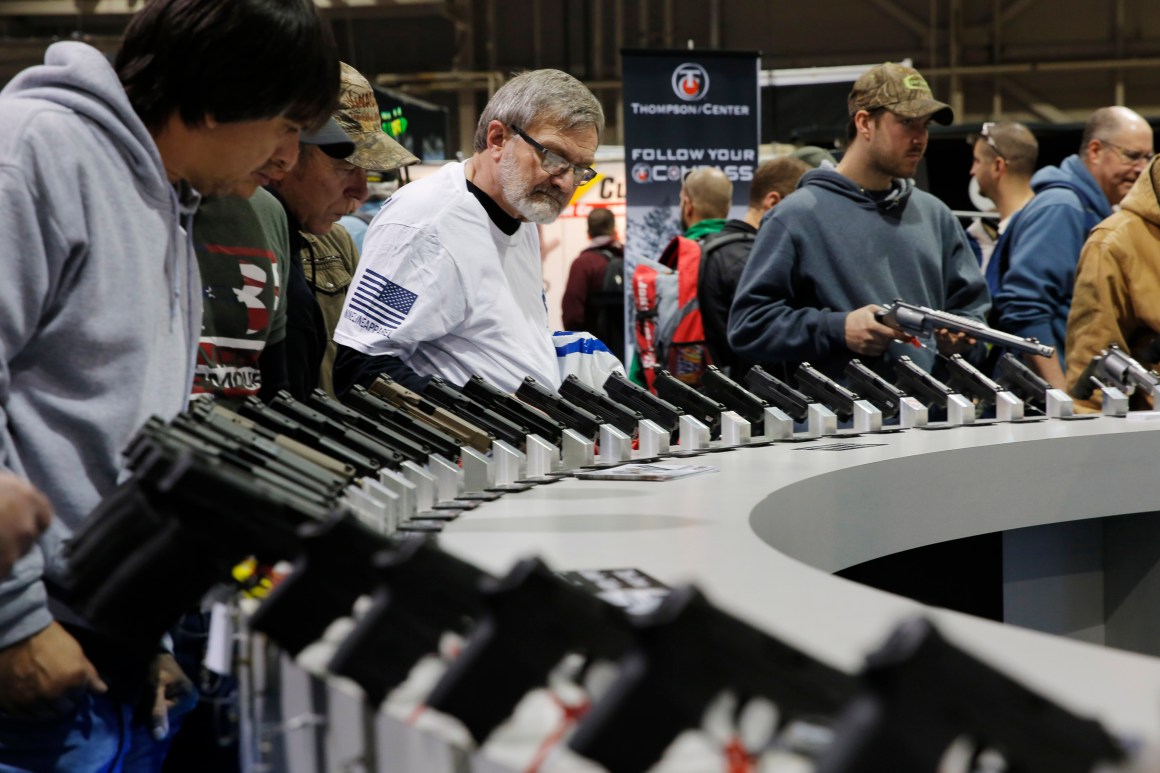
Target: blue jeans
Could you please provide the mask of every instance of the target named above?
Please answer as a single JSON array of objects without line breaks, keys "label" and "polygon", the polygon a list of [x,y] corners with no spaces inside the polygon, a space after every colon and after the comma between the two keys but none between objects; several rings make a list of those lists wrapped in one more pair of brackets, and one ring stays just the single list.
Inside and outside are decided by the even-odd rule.
[{"label": "blue jeans", "polygon": [[[170,739],[154,740],[149,725],[133,722],[134,706],[104,695],[88,694],[76,700],[76,708],[65,716],[47,719],[29,719],[0,713],[0,773],[47,773],[54,770],[63,773],[154,773],[160,770]],[[171,711],[171,736],[178,724]]]}]

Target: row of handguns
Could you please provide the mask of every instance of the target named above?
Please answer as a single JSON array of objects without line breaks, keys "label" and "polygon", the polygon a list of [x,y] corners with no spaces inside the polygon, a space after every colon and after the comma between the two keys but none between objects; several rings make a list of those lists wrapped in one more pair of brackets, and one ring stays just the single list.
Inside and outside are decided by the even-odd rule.
[{"label": "row of handguns", "polygon": [[570,748],[615,773],[648,769],[680,733],[700,727],[706,708],[725,690],[738,698],[738,706],[758,697],[776,705],[782,727],[797,720],[832,728],[831,741],[812,751],[822,773],[857,773],[874,770],[933,770],[951,741],[968,734],[983,747],[999,749],[1013,771],[1088,771],[1097,761],[1121,759],[1124,748],[1096,722],[1077,717],[951,644],[923,619],[907,622],[853,675],[834,668],[719,608],[693,586],[676,587],[648,614],[631,614],[565,579],[534,558],[521,561],[503,576],[493,576],[443,550],[428,535],[383,534],[339,504],[335,494],[373,475],[364,458],[326,466],[305,447],[279,433],[263,453],[280,463],[254,464],[269,426],[291,427],[279,419],[265,425],[202,406],[169,424],[153,422],[128,449],[130,477],[86,522],[69,546],[69,603],[93,625],[133,647],[148,649],[214,586],[230,580],[232,566],[252,555],[262,563],[293,562],[293,568],[250,617],[250,625],[293,656],[322,638],[338,618],[355,618],[334,649],[326,671],[359,684],[371,708],[377,708],[424,656],[435,654],[446,631],[465,636],[465,645],[424,699],[428,708],[457,718],[480,744],[509,717],[525,694],[546,684],[565,657],[615,664],[615,675],[568,741]]}]

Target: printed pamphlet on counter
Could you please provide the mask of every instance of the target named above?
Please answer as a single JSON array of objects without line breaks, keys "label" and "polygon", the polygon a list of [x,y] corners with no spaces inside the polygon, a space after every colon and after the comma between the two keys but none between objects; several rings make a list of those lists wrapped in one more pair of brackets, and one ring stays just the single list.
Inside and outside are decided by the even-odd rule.
[{"label": "printed pamphlet on counter", "polygon": [[710,465],[669,464],[661,463],[637,464],[629,463],[615,467],[581,471],[574,474],[577,479],[600,480],[663,481],[707,473],[718,472],[718,468]]}]

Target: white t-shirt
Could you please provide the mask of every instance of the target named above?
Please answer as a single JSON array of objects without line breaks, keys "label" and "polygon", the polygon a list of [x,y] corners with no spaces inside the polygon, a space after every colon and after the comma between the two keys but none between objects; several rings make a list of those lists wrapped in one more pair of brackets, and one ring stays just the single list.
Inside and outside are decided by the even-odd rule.
[{"label": "white t-shirt", "polygon": [[459,386],[476,374],[498,387],[513,393],[528,374],[547,387],[558,388],[560,379],[543,293],[539,239],[535,224],[524,223],[509,237],[490,218],[479,200],[468,190],[463,163],[450,163],[433,176],[401,188],[381,209],[365,235],[364,249],[333,340],[368,355],[396,355],[421,375],[438,375]]}]

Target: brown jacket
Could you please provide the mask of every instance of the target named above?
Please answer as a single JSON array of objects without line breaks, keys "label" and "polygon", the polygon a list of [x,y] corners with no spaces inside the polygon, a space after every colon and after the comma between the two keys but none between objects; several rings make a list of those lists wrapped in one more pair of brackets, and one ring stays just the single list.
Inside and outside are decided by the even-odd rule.
[{"label": "brown jacket", "polygon": [[358,249],[349,233],[341,225],[335,224],[329,233],[319,236],[303,233],[307,244],[300,254],[307,280],[312,286],[326,323],[328,344],[321,368],[319,386],[333,397],[332,369],[336,351],[333,334],[341,314],[347,292],[353,278],[359,259]]},{"label": "brown jacket", "polygon": [[[1103,221],[1091,233],[1084,246],[1077,268],[1073,300],[1067,325],[1066,352],[1066,374],[1068,390],[1073,393],[1080,374],[1099,351],[1113,342],[1149,368],[1156,365],[1156,356],[1147,352],[1160,333],[1160,167],[1154,159],[1149,167],[1138,179],[1121,204],[1121,210]],[[1090,400],[1076,402],[1080,408],[1100,409],[1100,395],[1098,389]],[[1133,398],[1134,407],[1150,407],[1150,399],[1145,395]]]}]

